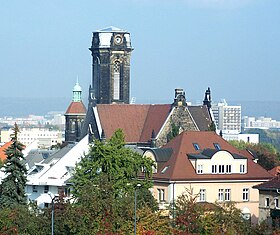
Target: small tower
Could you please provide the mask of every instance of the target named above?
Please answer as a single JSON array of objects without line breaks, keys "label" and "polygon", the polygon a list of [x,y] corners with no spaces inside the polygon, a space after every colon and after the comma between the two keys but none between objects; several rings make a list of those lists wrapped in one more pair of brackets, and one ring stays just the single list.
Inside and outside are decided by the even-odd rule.
[{"label": "small tower", "polygon": [[205,97],[203,101],[203,105],[206,105],[208,108],[209,110],[211,107],[211,93],[210,88],[209,86],[205,93]]},{"label": "small tower", "polygon": [[66,123],[65,130],[65,141],[70,143],[77,142],[80,140],[81,136],[82,127],[86,114],[86,109],[82,101],[81,94],[82,94],[82,90],[77,80],[76,84],[73,89],[73,94],[72,101],[67,110],[65,114]]}]

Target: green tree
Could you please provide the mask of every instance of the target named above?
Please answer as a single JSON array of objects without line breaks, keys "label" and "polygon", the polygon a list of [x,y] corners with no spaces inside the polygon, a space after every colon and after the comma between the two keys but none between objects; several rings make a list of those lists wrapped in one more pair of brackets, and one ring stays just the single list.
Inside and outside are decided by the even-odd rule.
[{"label": "green tree", "polygon": [[[118,234],[129,229],[129,225],[133,220],[133,211],[134,193],[137,189],[138,209],[146,205],[154,210],[158,207],[149,190],[152,185],[150,179],[152,172],[153,161],[143,157],[129,148],[125,147],[124,135],[121,129],[118,129],[108,141],[104,142],[97,140],[90,146],[89,153],[77,164],[72,181],[73,185],[73,193],[75,200],[73,207],[75,211],[79,211],[81,216],[77,215],[73,217],[69,225],[70,231],[74,234],[88,234],[87,231],[96,231],[96,233],[92,232],[94,234]],[[79,226],[75,227],[78,221]],[[137,187],[140,183],[141,187]]]},{"label": "green tree", "polygon": [[17,139],[19,131],[17,124],[16,123],[13,129],[12,140],[11,138],[12,143],[10,147],[8,147],[5,151],[7,158],[4,165],[4,171],[6,175],[2,182],[1,186],[0,199],[0,203],[1,207],[9,207],[11,208],[16,207],[19,205],[26,205],[27,201],[25,193],[26,181],[27,181],[26,176],[27,171],[22,161],[23,159],[23,155],[22,151],[24,147]]},{"label": "green tree", "polygon": [[266,143],[261,143],[257,144],[247,143],[243,141],[229,141],[230,144],[241,150],[243,150],[247,149],[255,153],[258,157],[258,164],[265,168],[266,170],[270,170],[276,166],[280,165],[280,154],[277,150],[272,144]]},{"label": "green tree", "polygon": [[172,139],[176,137],[179,133],[179,127],[177,126],[176,125],[173,121],[171,124],[171,129],[169,133],[167,135],[167,142],[171,141]]}]

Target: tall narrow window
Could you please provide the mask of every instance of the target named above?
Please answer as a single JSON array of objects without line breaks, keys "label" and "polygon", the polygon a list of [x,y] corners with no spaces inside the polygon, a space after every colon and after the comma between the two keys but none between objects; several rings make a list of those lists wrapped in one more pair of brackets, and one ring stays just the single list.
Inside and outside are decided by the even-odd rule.
[{"label": "tall narrow window", "polygon": [[231,199],[230,194],[231,190],[229,189],[225,189],[225,193],[224,198],[225,196],[225,201],[230,201],[230,197]]},{"label": "tall narrow window", "polygon": [[117,60],[114,64],[113,82],[113,99],[115,100],[119,100],[120,98],[120,62],[118,61]]},{"label": "tall narrow window", "polygon": [[279,199],[278,198],[274,198],[274,200],[275,208],[279,208]]},{"label": "tall narrow window", "polygon": [[269,207],[270,205],[269,206],[270,202],[269,197],[266,197],[265,200],[265,207]]},{"label": "tall narrow window", "polygon": [[223,201],[224,199],[224,189],[219,189],[218,194],[218,201]]},{"label": "tall narrow window", "polygon": [[199,196],[199,200],[202,202],[206,201],[206,189],[200,189]]},{"label": "tall narrow window", "polygon": [[243,201],[249,201],[249,188],[244,188],[243,191]]},{"label": "tall narrow window", "polygon": [[240,164],[240,173],[245,173],[245,165],[244,164]]},{"label": "tall narrow window", "polygon": [[158,198],[159,202],[165,201],[165,190],[163,189],[157,189],[158,191]]}]

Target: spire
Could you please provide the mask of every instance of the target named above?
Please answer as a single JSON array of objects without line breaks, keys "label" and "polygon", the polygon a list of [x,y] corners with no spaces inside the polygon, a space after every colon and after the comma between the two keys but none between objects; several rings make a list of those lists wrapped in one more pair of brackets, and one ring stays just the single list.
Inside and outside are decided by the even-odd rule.
[{"label": "spire", "polygon": [[211,93],[210,88],[209,86],[205,93],[205,97],[203,103],[205,105],[209,108],[207,109],[211,108]]},{"label": "spire", "polygon": [[78,81],[78,75],[77,77],[77,81],[73,89],[73,96],[72,101],[75,102],[81,102],[82,99],[81,98],[82,89],[81,88]]}]

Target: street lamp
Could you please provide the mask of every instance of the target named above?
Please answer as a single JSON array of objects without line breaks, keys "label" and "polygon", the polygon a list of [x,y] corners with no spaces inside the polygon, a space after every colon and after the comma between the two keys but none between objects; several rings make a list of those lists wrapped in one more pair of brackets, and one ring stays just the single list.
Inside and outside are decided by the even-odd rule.
[{"label": "street lamp", "polygon": [[136,235],[136,221],[137,217],[136,213],[137,207],[137,188],[141,187],[141,184],[138,183],[136,186],[135,190],[134,201],[134,235]]},{"label": "street lamp", "polygon": [[54,199],[57,197],[50,192],[48,192],[49,197],[50,195],[52,207],[51,220],[51,230],[52,230],[51,234],[54,235]]}]

